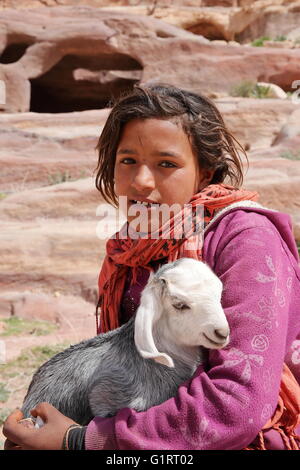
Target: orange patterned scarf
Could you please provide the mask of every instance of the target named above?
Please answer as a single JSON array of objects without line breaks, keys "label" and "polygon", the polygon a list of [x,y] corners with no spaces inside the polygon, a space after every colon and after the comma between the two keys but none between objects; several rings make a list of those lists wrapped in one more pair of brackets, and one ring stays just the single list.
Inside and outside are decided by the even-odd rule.
[{"label": "orange patterned scarf", "polygon": [[274,414],[270,420],[265,425],[259,433],[255,440],[246,448],[243,450],[267,450],[265,445],[264,432],[271,429],[275,430],[280,434],[286,450],[300,450],[300,436],[296,434],[296,429],[300,424],[300,386],[288,366],[284,362],[279,394],[278,404]]},{"label": "orange patterned scarf", "polygon": [[[107,254],[104,260],[99,277],[99,298],[98,307],[101,307],[100,324],[96,313],[97,329],[97,334],[105,332],[119,327],[119,311],[128,269],[132,267],[133,283],[136,282],[139,266],[151,270],[149,262],[167,257],[169,263],[183,257],[190,257],[201,260],[202,245],[199,241],[203,232],[203,221],[205,226],[210,222],[214,215],[216,210],[223,208],[235,202],[246,200],[257,200],[258,196],[256,192],[235,189],[231,186],[223,184],[214,184],[208,186],[192,197],[189,203],[190,210],[183,213],[184,209],[171,218],[161,229],[164,234],[164,238],[147,239],[143,238],[138,239],[122,238],[127,228],[127,224],[112,238],[107,242],[106,249]],[[184,238],[179,239],[178,234],[183,233],[183,218],[188,215],[192,220],[191,229],[184,232]],[[200,205],[204,206],[203,220],[199,220],[196,209]],[[194,249],[191,249],[192,236],[195,238]]]}]

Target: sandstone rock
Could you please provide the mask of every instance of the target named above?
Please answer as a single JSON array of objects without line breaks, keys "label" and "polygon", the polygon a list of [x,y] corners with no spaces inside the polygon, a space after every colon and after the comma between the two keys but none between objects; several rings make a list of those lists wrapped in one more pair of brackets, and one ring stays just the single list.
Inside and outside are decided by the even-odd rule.
[{"label": "sandstone rock", "polygon": [[[94,186],[92,179],[87,179],[42,188],[29,190],[10,195],[1,200],[3,231],[1,235],[2,265],[2,281],[6,275],[16,277],[25,273],[33,277],[42,271],[49,274],[49,279],[56,276],[59,280],[68,272],[73,275],[78,272],[89,273],[90,262],[94,266],[97,261],[92,252],[101,254],[103,242],[99,241],[96,235],[96,227],[97,223],[96,210],[99,203],[103,202]],[[39,253],[36,258],[31,258],[35,252]],[[74,293],[78,290],[74,283]],[[74,270],[75,264],[80,271]],[[11,265],[17,260],[17,266]],[[13,236],[14,244],[10,244]],[[69,267],[67,260],[69,256]]]},{"label": "sandstone rock", "polygon": [[[87,8],[60,7],[47,10],[36,9],[29,12],[7,10],[2,13],[2,21],[7,27],[9,42],[18,34],[28,34],[36,42],[27,47],[25,54],[14,64],[0,64],[0,75],[12,70],[24,86],[10,92],[7,99],[7,110],[11,111],[16,110],[16,103],[22,103],[22,110],[29,110],[28,96],[21,93],[31,81],[31,107],[40,112],[49,111],[67,111],[101,107],[107,103],[111,97],[110,89],[121,92],[135,80],[119,77],[122,82],[95,83],[95,78],[100,70],[142,71],[142,83],[157,80],[179,85],[188,89],[201,90],[205,93],[217,92],[227,92],[237,83],[244,80],[262,81],[274,83],[286,90],[290,90],[290,84],[300,76],[300,49],[286,49],[278,51],[271,48],[261,48],[226,46],[215,46],[205,39],[171,26],[152,18]],[[91,70],[90,80],[75,80],[74,76],[78,78],[78,69]],[[20,29],[20,15],[27,25]],[[14,93],[23,96],[23,100],[14,98]],[[185,70],[193,70],[193,74],[187,74]],[[44,29],[39,25],[47,25]]]},{"label": "sandstone rock", "polygon": [[[272,1],[268,2],[266,1],[252,3],[253,5],[243,8],[240,13],[242,24],[236,35],[236,39],[241,42],[245,42],[264,36],[268,36],[272,38],[288,34],[294,28],[298,27],[300,18],[300,13],[299,2],[295,1],[290,2],[280,1],[276,2]],[[236,21],[238,21],[238,16],[236,16]]]},{"label": "sandstone rock", "polygon": [[[161,7],[167,7],[179,5],[188,7],[211,6],[220,6],[231,7],[248,5],[262,0],[159,0],[158,4]],[[78,6],[79,0],[2,0],[1,8],[30,8],[46,6],[50,7],[62,5],[66,6],[69,5],[73,5]],[[80,5],[87,5],[95,7],[105,7],[116,6],[116,5],[129,7],[135,4],[144,5],[151,9],[151,1],[147,0],[80,0]]]},{"label": "sandstone rock", "polygon": [[223,45],[227,46],[227,41],[223,40],[213,40],[211,41],[212,45],[216,46],[214,45],[220,45],[224,46]]},{"label": "sandstone rock", "polygon": [[279,134],[276,137],[273,143],[273,145],[278,145],[278,144],[283,142],[287,139],[290,139],[297,136],[300,136],[300,110],[296,109],[288,118],[286,122],[280,130]]},{"label": "sandstone rock", "polygon": [[[69,6],[81,6],[86,5],[94,7],[100,7],[114,5],[124,5],[128,6],[132,2],[129,0],[1,0],[0,8],[15,8],[13,9],[22,8],[31,8],[46,7]],[[161,2],[168,1],[170,0],[160,0]]]},{"label": "sandstone rock", "polygon": [[[272,153],[270,152],[266,155],[265,150],[261,149],[257,151],[255,156],[251,153],[249,156],[251,164],[245,178],[245,188],[258,191],[260,196],[259,202],[266,207],[288,213],[292,219],[295,238],[300,242],[300,217],[299,210],[300,190],[300,160],[293,160],[281,157],[284,153],[284,147],[272,150],[278,154],[272,158]],[[298,141],[298,147],[300,142]]]},{"label": "sandstone rock", "polygon": [[239,6],[240,0],[204,0],[200,3],[204,6],[215,7],[215,6],[234,7]]},{"label": "sandstone rock", "polygon": [[109,109],[102,109],[100,110],[91,110],[82,112],[62,113],[57,114],[33,113],[0,114],[0,125],[2,130],[19,130],[30,135],[44,136],[52,138],[55,140],[63,139],[69,142],[76,138],[85,137],[98,137],[110,111]]},{"label": "sandstone rock", "polygon": [[[64,343],[66,347],[90,338],[96,335],[96,323],[94,314],[90,313],[88,317],[86,310],[86,305],[84,305],[85,311],[81,309],[81,314],[79,319],[77,315],[73,317],[70,311],[68,313],[68,317],[65,316],[66,323],[54,333],[47,335],[38,336],[28,335],[5,337],[6,353],[6,362],[16,359],[25,349],[40,346],[50,346]],[[84,306],[80,303],[80,299],[77,298],[73,305],[81,308]],[[32,307],[34,313],[36,305],[33,302]],[[64,315],[63,310],[61,315]],[[90,308],[91,313],[91,305]]]},{"label": "sandstone rock", "polygon": [[288,25],[298,25],[298,4],[296,0],[206,0],[159,0],[156,4],[147,0],[140,0],[135,2],[128,0],[81,0],[79,6],[77,0],[3,0],[4,4],[3,8],[35,8],[41,6],[55,7],[59,6],[74,6],[79,7],[86,6],[125,12],[140,15],[149,15],[179,27],[204,36],[210,39],[224,39],[229,40],[237,37],[244,42],[265,35],[277,36],[290,32]]},{"label": "sandstone rock", "polygon": [[58,299],[48,293],[25,291],[22,292],[8,291],[0,295],[0,300],[1,316],[3,316],[3,312],[7,303],[10,303],[15,317],[26,319],[42,320],[56,324],[58,328],[57,332],[62,329],[65,330],[70,328],[74,331],[77,330],[78,332],[84,328],[86,322],[88,322],[88,327],[94,326],[93,318],[90,322],[90,317],[94,317],[95,307],[92,302],[88,302],[81,297],[72,295],[60,295]]},{"label": "sandstone rock", "polygon": [[[240,9],[230,9],[222,7],[206,8],[198,4],[197,7],[189,8],[180,3],[176,4],[175,2],[164,8],[159,2],[152,16],[156,18],[197,35],[203,36],[211,40],[233,40],[235,33],[231,26],[232,21],[236,13]],[[107,7],[103,10],[110,11],[130,12],[140,16],[148,14],[149,7],[141,5],[129,7]]]},{"label": "sandstone rock", "polygon": [[[50,9],[35,9],[31,11],[4,10],[1,16],[1,22],[6,33],[2,42],[2,63],[0,67],[0,79],[7,81],[7,96],[6,111],[27,111],[31,105],[31,110],[57,112],[101,108],[115,96],[129,88],[140,79],[143,68],[142,62],[145,48],[150,56],[154,54],[150,49],[153,41],[157,48],[167,38],[195,38],[192,34],[149,17],[139,18],[135,15],[118,13],[114,14],[97,9],[85,7],[63,7]],[[13,74],[19,85],[16,92],[7,77],[8,73]],[[31,86],[31,100],[27,93]],[[206,42],[198,37],[198,43]],[[12,55],[17,60],[11,59]]]},{"label": "sandstone rock", "polygon": [[256,2],[258,2],[262,3],[261,0],[202,0],[202,5],[204,6],[208,6],[212,7],[216,6],[233,7],[247,6],[252,4]]},{"label": "sandstone rock", "polygon": [[229,128],[240,142],[248,149],[253,150],[259,148],[267,148],[271,145],[283,126],[285,125],[290,114],[300,107],[299,104],[295,104],[288,100],[268,99],[238,98],[229,97],[227,98],[217,99],[216,103],[222,114]]},{"label": "sandstone rock", "polygon": [[[274,38],[281,35],[286,34],[290,31],[289,25],[293,25],[296,27],[299,23],[299,5],[296,0],[261,0],[257,1],[245,0],[225,0],[215,1],[205,0],[189,9],[185,2],[169,1],[168,8],[164,7],[162,3],[158,2],[153,14],[154,17],[161,19],[166,22],[211,39],[224,39],[228,41],[235,39],[243,43],[267,35]],[[146,15],[150,8],[145,5],[146,2],[139,2],[137,6],[113,6],[113,4],[105,9],[131,12],[140,15]]]},{"label": "sandstone rock", "polygon": [[[9,196],[1,201],[1,222],[2,230],[0,236],[1,251],[0,292],[3,301],[1,313],[7,315],[16,314],[16,308],[12,311],[11,303],[3,302],[7,297],[3,296],[7,291],[11,292],[14,285],[17,291],[22,293],[29,290],[33,293],[56,293],[81,297],[95,305],[97,298],[97,279],[99,271],[105,252],[105,244],[108,237],[115,232],[107,233],[99,229],[100,215],[97,211],[98,206],[103,202],[94,186],[94,180],[88,179],[71,182],[43,188],[24,191]],[[107,223],[109,227],[113,227],[114,219],[110,218]],[[55,302],[61,302],[61,296],[55,295]],[[19,303],[17,298],[13,303]],[[118,221],[122,226],[123,220]],[[51,310],[51,306],[45,309]]]},{"label": "sandstone rock", "polygon": [[298,27],[294,29],[287,34],[287,39],[293,41],[300,41],[300,27]]},{"label": "sandstone rock", "polygon": [[[91,179],[87,179],[74,182],[64,183],[46,188],[34,189],[14,194],[1,201],[1,222],[2,230],[0,236],[1,253],[0,288],[0,318],[16,315],[25,318],[44,319],[58,324],[59,328],[55,335],[51,335],[51,344],[67,340],[77,341],[95,335],[95,319],[94,314],[98,296],[97,279],[105,251],[105,239],[100,239],[96,232],[99,219],[96,214],[97,207],[101,201]],[[9,338],[6,342],[9,357],[13,356],[24,347],[46,343],[44,338],[27,337],[22,339],[22,347],[16,338]]]},{"label": "sandstone rock", "polygon": [[32,113],[0,114],[0,164],[2,168],[0,179],[0,192],[9,193],[22,190],[62,182],[69,179],[76,179],[92,175],[97,163],[97,156],[95,148],[104,123],[110,110],[97,110],[78,113],[46,114]]},{"label": "sandstone rock", "polygon": [[265,41],[264,43],[264,47],[271,47],[279,49],[292,48],[294,47],[294,42],[290,40],[291,41],[286,40],[282,41],[273,41],[269,40],[271,41]]}]

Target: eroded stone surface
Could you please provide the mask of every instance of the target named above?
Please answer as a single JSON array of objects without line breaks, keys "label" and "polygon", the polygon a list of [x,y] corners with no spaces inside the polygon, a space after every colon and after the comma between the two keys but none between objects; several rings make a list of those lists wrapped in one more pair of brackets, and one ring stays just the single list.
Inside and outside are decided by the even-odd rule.
[{"label": "eroded stone surface", "polygon": [[[1,14],[2,48],[5,56],[8,47],[22,48],[14,51],[16,62],[0,64],[0,78],[6,82],[7,99],[2,108],[8,112],[19,111],[58,112],[100,108],[109,104],[109,100],[131,87],[137,82],[162,81],[209,94],[214,92],[229,93],[233,87],[245,80],[260,81],[274,83],[286,91],[291,89],[291,84],[300,77],[300,49],[286,49],[247,47],[215,44],[202,37],[153,18],[109,9],[94,9],[90,7],[63,7],[47,9],[34,9],[30,11],[6,10]],[[224,18],[224,14],[220,12],[220,18]],[[190,69],[194,73],[185,73]]]},{"label": "eroded stone surface", "polygon": [[0,114],[0,163],[1,167],[0,186],[0,192],[13,193],[29,188],[33,188],[55,184],[72,179],[82,178],[93,175],[97,162],[96,145],[109,110],[95,110],[76,113],[58,114],[19,113],[15,114]]},{"label": "eroded stone surface", "polygon": [[[1,14],[1,25],[0,50],[2,54],[0,69],[0,79],[5,80],[7,91],[6,104],[2,105],[4,110],[13,111],[66,112],[89,109],[99,109],[108,103],[113,96],[117,96],[143,78],[143,69],[155,61],[154,56],[163,42],[169,38],[181,39],[194,36],[192,34],[150,17],[140,17],[120,12],[112,13],[89,7],[80,6],[26,10],[4,10]],[[203,38],[195,38],[198,43],[208,42]]]},{"label": "eroded stone surface", "polygon": [[[167,8],[160,1],[153,12],[153,16],[166,22],[204,36],[210,39],[223,39],[229,41],[235,39],[244,43],[265,35],[275,38],[288,33],[299,25],[299,2],[291,0],[261,0],[257,1],[247,0],[222,0],[218,1],[210,0],[204,0],[193,5],[188,5],[184,2],[170,1]],[[104,7],[106,9],[131,12],[140,15],[146,15],[149,9],[143,2],[139,2],[136,6],[112,5]]]}]

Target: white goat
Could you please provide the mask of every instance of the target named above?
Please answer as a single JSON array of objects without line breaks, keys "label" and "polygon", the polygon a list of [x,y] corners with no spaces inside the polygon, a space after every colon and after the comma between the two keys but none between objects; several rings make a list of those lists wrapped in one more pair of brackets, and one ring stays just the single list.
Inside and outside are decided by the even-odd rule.
[{"label": "white goat", "polygon": [[229,328],[221,303],[222,283],[206,264],[186,257],[164,265],[155,273],[151,273],[148,281],[142,293],[140,305],[135,316],[119,328],[73,346],[56,355],[38,369],[34,375],[23,404],[22,409],[25,417],[29,417],[30,410],[40,402],[47,401],[78,423],[86,424],[95,416],[112,416],[121,408],[128,407],[141,411],[157,405],[175,395],[180,384],[191,377],[202,359],[200,346],[217,349],[225,347],[229,340]]},{"label": "white goat", "polygon": [[[216,349],[225,347],[229,340],[229,327],[221,305],[222,283],[207,265],[191,258],[182,258],[174,262],[164,265],[155,274],[151,273],[146,286],[142,293],[140,305],[138,309],[135,321],[135,344],[140,354],[146,359],[150,358],[159,363],[174,367],[173,359],[184,358],[191,363],[199,360],[199,346]],[[158,347],[165,352],[158,352]]]}]

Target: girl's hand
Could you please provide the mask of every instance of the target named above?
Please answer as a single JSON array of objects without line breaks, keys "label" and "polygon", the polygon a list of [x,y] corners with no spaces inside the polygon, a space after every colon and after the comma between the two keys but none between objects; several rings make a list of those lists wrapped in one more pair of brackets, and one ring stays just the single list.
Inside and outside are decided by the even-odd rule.
[{"label": "girl's hand", "polygon": [[43,420],[45,424],[40,428],[28,428],[18,422],[23,419],[23,413],[18,409],[11,413],[4,423],[3,429],[3,433],[7,438],[5,445],[5,450],[58,450],[62,449],[63,438],[67,430],[72,424],[76,424],[75,422],[61,413],[54,407],[48,403],[44,402],[37,405],[30,413],[35,417],[40,416]]}]

